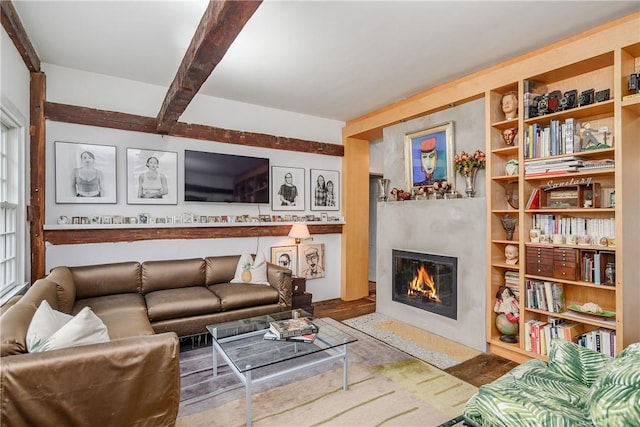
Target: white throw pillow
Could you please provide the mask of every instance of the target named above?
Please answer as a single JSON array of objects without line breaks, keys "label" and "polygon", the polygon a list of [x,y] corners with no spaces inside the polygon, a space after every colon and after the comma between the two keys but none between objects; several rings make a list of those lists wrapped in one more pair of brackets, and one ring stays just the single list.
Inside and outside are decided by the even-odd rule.
[{"label": "white throw pillow", "polygon": [[[33,335],[34,337],[33,346],[27,348],[29,352],[40,352],[70,347],[106,342],[110,339],[108,333],[107,327],[97,315],[88,307],[83,308],[76,316],[70,316],[53,310],[48,306],[52,313],[48,313],[45,306],[43,310],[44,313],[34,324],[33,319],[29,327],[29,332],[34,325]],[[62,316],[68,316],[69,319],[64,322],[59,328],[50,335],[45,337],[55,326],[54,321],[47,325],[46,329],[41,329],[38,336],[36,332],[37,325],[42,325],[46,320],[44,315],[49,316],[49,319],[54,319],[59,324],[63,318]]]},{"label": "white throw pillow", "polygon": [[43,300],[35,313],[28,328],[26,339],[27,350],[31,352],[39,350],[33,350],[40,347],[57,331],[73,318],[73,316],[54,310],[51,307],[47,301]]},{"label": "white throw pillow", "polygon": [[[237,265],[234,277],[231,281],[231,283],[245,283],[269,285],[267,278],[267,264],[265,256],[262,252],[258,252],[254,261],[250,253],[242,254]],[[246,281],[243,279],[242,274],[247,270],[250,274]]]}]

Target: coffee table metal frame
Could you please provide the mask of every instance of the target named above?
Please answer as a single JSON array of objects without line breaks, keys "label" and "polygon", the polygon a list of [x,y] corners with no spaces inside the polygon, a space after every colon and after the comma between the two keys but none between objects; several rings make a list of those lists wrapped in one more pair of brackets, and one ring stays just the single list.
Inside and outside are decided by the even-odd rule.
[{"label": "coffee table metal frame", "polygon": [[[218,330],[223,327],[227,328],[237,322],[229,322],[206,326],[213,338],[212,342],[213,346],[212,356],[213,360],[213,377],[218,375],[218,353],[235,375],[245,386],[246,398],[246,425],[251,427],[251,403],[253,386],[277,378],[318,365],[342,359],[343,369],[343,391],[348,390],[348,356],[347,345],[358,340],[342,332],[343,336],[341,342],[332,341],[323,336],[323,328],[335,329],[320,320],[313,319],[319,326],[320,330],[314,343],[287,342],[293,344],[293,353],[268,365],[275,365],[290,360],[296,359],[303,361],[307,355],[326,353],[325,357],[304,363],[276,372],[256,378],[252,375],[253,370],[258,369],[267,365],[254,367],[249,364],[242,366],[237,366],[235,361],[229,356],[223,347],[225,343],[247,339],[258,335],[263,336],[268,328],[268,321],[264,323],[264,328],[247,332],[242,332],[218,338]],[[251,319],[269,319],[278,320],[290,318],[295,311],[280,313],[273,315],[260,316]],[[306,347],[302,350],[301,346],[315,346],[315,348]],[[272,345],[278,345],[279,341],[273,341]],[[317,341],[322,346],[316,346]]]}]

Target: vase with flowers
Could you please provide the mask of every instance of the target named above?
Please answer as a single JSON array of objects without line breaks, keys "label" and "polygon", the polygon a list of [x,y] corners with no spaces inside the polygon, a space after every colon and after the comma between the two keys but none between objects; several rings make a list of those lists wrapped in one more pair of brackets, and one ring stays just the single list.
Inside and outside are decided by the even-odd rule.
[{"label": "vase with flowers", "polygon": [[435,191],[438,195],[438,198],[444,198],[445,193],[447,193],[451,188],[451,187],[450,183],[446,180],[435,181],[433,187]]},{"label": "vase with flowers", "polygon": [[473,154],[469,154],[464,151],[454,156],[454,162],[456,171],[465,178],[465,192],[469,198],[475,196],[475,181],[478,170],[486,168],[486,154],[481,150],[477,149]]}]

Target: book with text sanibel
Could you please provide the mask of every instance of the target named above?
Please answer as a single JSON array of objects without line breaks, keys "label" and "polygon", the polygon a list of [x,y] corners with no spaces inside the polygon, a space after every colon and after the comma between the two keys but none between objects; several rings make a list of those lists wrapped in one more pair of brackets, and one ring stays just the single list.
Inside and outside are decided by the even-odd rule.
[{"label": "book with text sanibel", "polygon": [[307,318],[299,318],[297,319],[290,319],[270,322],[270,330],[280,338],[288,338],[308,334],[318,333],[319,327]]}]

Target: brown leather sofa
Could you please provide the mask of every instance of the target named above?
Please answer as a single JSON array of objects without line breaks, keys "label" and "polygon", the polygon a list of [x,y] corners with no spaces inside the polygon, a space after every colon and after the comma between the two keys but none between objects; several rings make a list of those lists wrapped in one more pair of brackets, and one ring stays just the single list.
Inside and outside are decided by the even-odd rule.
[{"label": "brown leather sofa", "polygon": [[[165,261],[128,262],[78,267],[55,267],[47,277],[35,282],[23,297],[0,315],[0,425],[5,426],[60,425],[71,426],[175,426],[180,397],[179,338],[206,333],[206,325],[290,309],[292,294],[291,271],[271,263],[267,263],[267,277],[270,285],[231,284],[240,255]],[[38,306],[45,298],[53,309],[74,315],[88,305],[107,326],[110,342],[35,353],[27,353],[26,336],[29,325]]]}]

